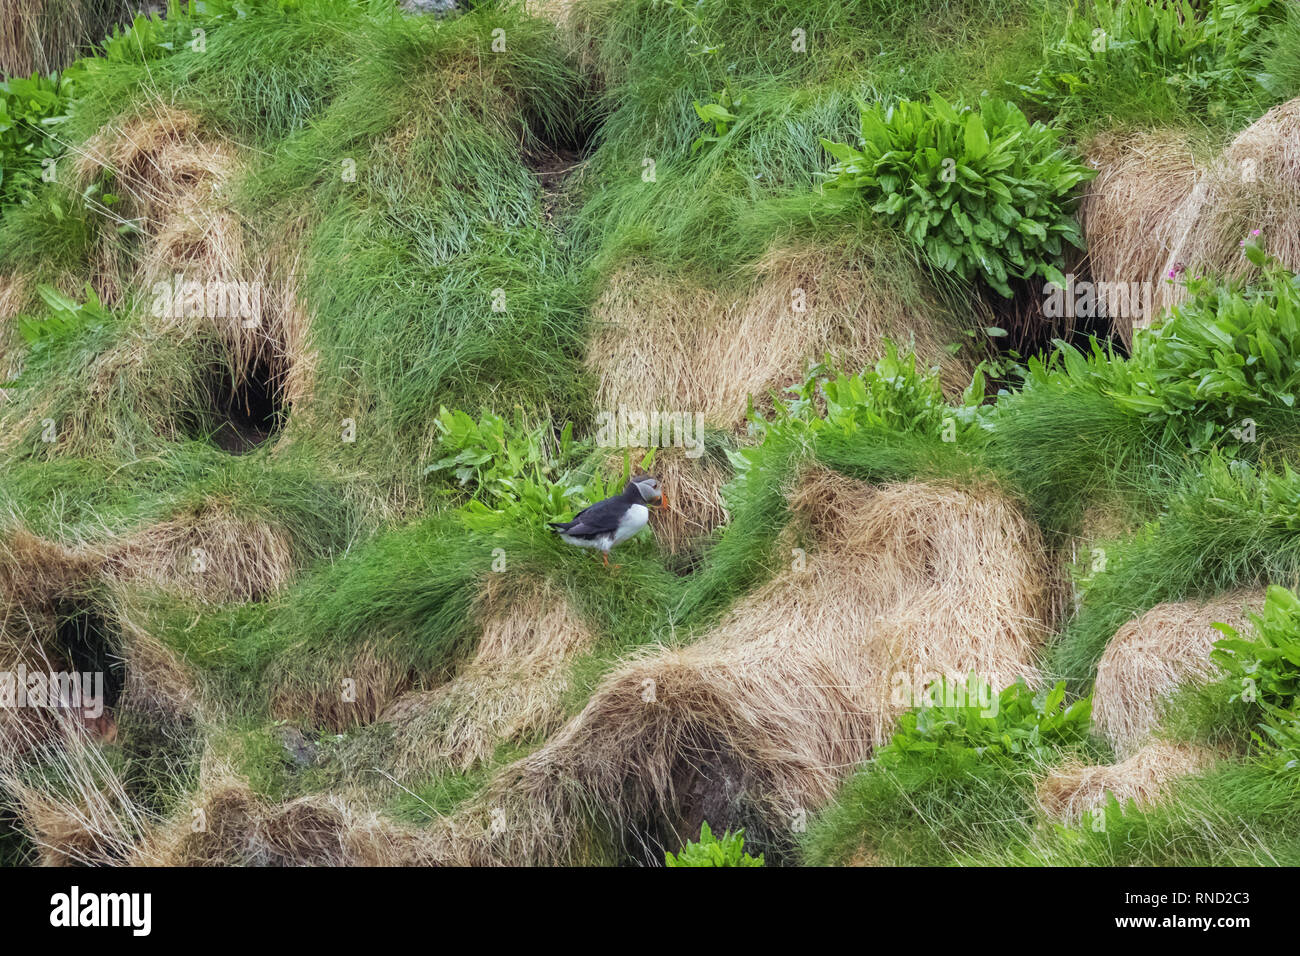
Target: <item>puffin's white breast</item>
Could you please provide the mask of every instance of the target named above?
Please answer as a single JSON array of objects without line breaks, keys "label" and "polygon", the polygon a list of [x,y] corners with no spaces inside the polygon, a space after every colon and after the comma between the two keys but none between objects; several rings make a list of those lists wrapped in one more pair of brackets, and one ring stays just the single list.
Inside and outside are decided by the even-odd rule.
[{"label": "puffin's white breast", "polygon": [[649,517],[649,511],[647,507],[641,504],[631,504],[620,520],[614,535],[614,544],[618,544],[634,535],[647,524]]}]

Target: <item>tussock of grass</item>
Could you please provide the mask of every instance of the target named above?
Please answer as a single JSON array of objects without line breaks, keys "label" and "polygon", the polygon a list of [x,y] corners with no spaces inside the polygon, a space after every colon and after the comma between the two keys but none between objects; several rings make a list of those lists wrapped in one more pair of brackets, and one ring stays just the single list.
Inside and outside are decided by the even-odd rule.
[{"label": "tussock of grass", "polygon": [[[1179,238],[1175,233],[1177,211],[1195,189],[1205,161],[1196,145],[1183,132],[1146,132],[1121,130],[1100,135],[1085,150],[1100,172],[1089,185],[1079,209],[1079,219],[1088,238],[1088,265],[1093,279],[1099,283],[1148,283],[1165,285],[1172,251]],[[1115,318],[1112,326],[1125,343],[1131,343],[1135,317],[1149,322],[1154,316],[1137,316],[1118,299],[1118,292],[1107,295],[1106,311]]]},{"label": "tussock of grass", "polygon": [[[1174,212],[1169,229],[1172,243],[1163,271],[1166,275],[1180,265],[1195,275],[1211,275],[1241,279],[1259,275],[1255,267],[1240,254],[1240,245],[1256,229],[1264,236],[1272,254],[1291,270],[1300,269],[1300,247],[1295,238],[1300,232],[1300,200],[1295,199],[1300,180],[1300,151],[1295,144],[1300,135],[1300,97],[1272,108],[1236,136],[1199,180],[1194,189]],[[1154,304],[1157,312],[1186,299],[1185,287],[1176,283],[1160,283]]]},{"label": "tussock of grass", "polygon": [[1150,430],[1138,416],[1091,387],[1061,379],[1044,385],[1031,385],[998,403],[996,433],[990,438],[985,459],[1028,499],[1038,520],[1056,532],[1076,529],[1089,502],[1107,504],[1127,499],[1127,506],[1143,513],[1142,495],[1151,461],[1160,459],[1149,436]]},{"label": "tussock of grass", "polygon": [[[931,268],[863,206],[831,202],[817,190],[830,164],[818,140],[852,141],[860,106],[940,95],[971,105],[986,94],[1020,101],[1067,8],[1058,0],[782,1],[487,3],[445,19],[406,16],[381,0],[308,0],[214,23],[205,49],[100,62],[57,134],[69,150],[30,204],[0,211],[0,368],[12,382],[0,403],[0,665],[76,663],[59,630],[68,616],[96,616],[97,654],[120,657],[121,698],[102,727],[62,726],[46,712],[0,721],[0,826],[24,835],[0,851],[54,863],[285,864],[656,862],[701,826],[741,826],[778,861],[819,863],[1088,862],[1284,862],[1300,860],[1287,780],[1249,761],[1249,726],[1205,668],[1206,616],[1230,618],[1242,589],[1300,579],[1294,535],[1296,413],[1263,407],[1249,465],[1211,459],[1116,397],[1110,378],[1071,371],[992,373],[1010,389],[981,407],[961,341],[1009,320],[977,289]],[[1103,166],[1082,207],[1094,279],[1160,279],[1174,264],[1244,276],[1236,242],[1252,227],[1293,267],[1294,101],[1260,116],[1293,85],[1298,19],[1287,13],[1260,34],[1267,88],[1231,89],[1212,118],[1158,74],[1104,76],[1056,117]],[[702,411],[709,431],[702,460],[661,449],[654,465],[677,508],[617,551],[617,575],[538,528],[458,512],[437,424],[439,407],[517,416],[529,434],[591,436],[597,410]],[[1016,770],[949,759],[865,765],[897,725],[891,679],[913,669],[993,679],[1068,677],[1075,692],[1095,684],[1097,729],[1122,760],[1083,744]],[[889,337],[942,375],[918,420],[743,430],[748,403],[763,412],[825,352],[851,372],[873,363]],[[182,271],[188,279],[261,280],[271,292],[260,324],[151,314],[152,284]],[[276,418],[265,443],[230,454],[217,438],[243,388],[265,387]],[[19,318],[44,315],[43,284],[85,303],[87,283],[102,304],[38,345],[19,334]],[[1108,811],[1105,834],[1074,829],[1111,792],[1145,805]],[[1106,561],[1074,560],[1077,609],[1065,625],[1065,569],[1083,545]],[[617,473],[624,455],[599,450],[582,466]],[[806,841],[793,836],[794,811],[818,811]],[[716,128],[695,109],[721,102],[734,116]],[[1251,159],[1257,183],[1232,178]]]},{"label": "tussock of grass", "polygon": [[1219,674],[1209,655],[1214,643],[1224,635],[1213,626],[1220,623],[1240,628],[1245,626],[1249,610],[1259,611],[1264,599],[1263,592],[1236,592],[1223,595],[1205,603],[1167,603],[1158,605],[1123,626],[1109,641],[1099,662],[1093,694],[1093,712],[1097,728],[1119,755],[1126,758],[1146,743],[1156,729],[1167,701],[1185,684],[1205,683]]},{"label": "tussock of grass", "polygon": [[88,0],[72,3],[48,3],[41,0],[25,0],[9,5],[0,32],[0,75],[27,76],[34,72],[47,73],[63,68],[89,45],[99,40],[116,24],[129,21],[133,12],[133,6],[124,0]]},{"label": "tussock of grass", "polygon": [[1292,586],[1300,572],[1300,558],[1288,518],[1292,478],[1275,474],[1231,471],[1225,464],[1211,462],[1202,475],[1185,478],[1161,518],[1130,539],[1108,546],[1106,571],[1096,575],[1084,590],[1083,605],[1053,648],[1047,665],[1049,672],[1083,688],[1093,681],[1098,663],[1109,641],[1127,621],[1163,602],[1209,599],[1238,588],[1257,588],[1268,582]]},{"label": "tussock of grass", "polygon": [[942,366],[946,385],[955,392],[965,385],[970,371],[945,348],[957,332],[924,277],[906,261],[898,246],[884,239],[874,252],[802,247],[773,249],[752,268],[753,276],[736,295],[703,286],[684,293],[680,282],[662,278],[650,263],[613,275],[593,311],[602,326],[590,342],[587,362],[599,379],[596,398],[600,408],[686,409],[703,414],[709,425],[736,429],[751,398],[766,405],[768,395],[797,381],[807,358],[836,352],[848,366],[859,367],[881,354],[886,337],[913,345],[925,364]]},{"label": "tussock of grass", "polygon": [[1153,740],[1136,750],[1114,765],[1087,765],[1077,761],[1057,767],[1038,784],[1037,794],[1044,811],[1051,818],[1076,825],[1083,821],[1085,816],[1103,811],[1111,799],[1125,806],[1131,801],[1138,805],[1147,805],[1158,802],[1167,796],[1169,782],[1204,769],[1213,763],[1216,755],[1202,748]]},{"label": "tussock of grass", "polygon": [[910,764],[897,769],[873,769],[850,778],[838,799],[809,829],[802,846],[804,861],[811,865],[944,865],[970,847],[972,841],[994,848],[1024,834],[1034,817],[1024,782],[996,767],[960,770],[941,759],[926,767]]}]

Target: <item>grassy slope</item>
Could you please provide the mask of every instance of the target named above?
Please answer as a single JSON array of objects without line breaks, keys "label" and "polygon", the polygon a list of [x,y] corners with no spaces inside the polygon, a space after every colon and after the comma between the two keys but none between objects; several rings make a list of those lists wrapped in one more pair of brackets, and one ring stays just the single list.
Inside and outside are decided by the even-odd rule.
[{"label": "grassy slope", "polygon": [[[618,583],[550,540],[519,530],[472,536],[426,499],[423,472],[433,453],[432,411],[439,405],[510,410],[587,425],[591,385],[579,366],[590,304],[601,281],[632,257],[694,281],[726,284],[776,242],[795,237],[852,246],[874,227],[866,217],[826,217],[811,190],[827,163],[817,138],[848,139],[856,122],[856,102],[937,93],[963,100],[1025,80],[1063,5],[1031,0],[929,0],[923,3],[704,3],[692,6],[589,0],[576,11],[583,56],[571,57],[548,22],[489,5],[446,23],[398,16],[385,5],[315,0],[301,13],[269,12],[213,30],[207,54],[183,52],[148,65],[114,64],[89,88],[65,134],[78,142],[121,114],[160,100],[198,114],[208,130],[239,145],[246,164],[237,195],[260,249],[300,236],[318,379],[277,448],[238,458],[154,432],[153,418],[186,412],[188,354],[153,353],[166,389],[116,408],[96,453],[68,458],[26,441],[3,465],[3,510],[39,534],[74,543],[125,533],[215,500],[288,529],[305,572],[292,590],[269,602],[198,611],[175,597],[139,595],[156,635],[200,672],[237,722],[212,732],[264,741],[270,688],[330,681],[362,640],[424,682],[438,681],[474,642],[467,614],[494,547],[504,545],[524,570],[557,579],[604,640],[575,670],[569,697],[575,710],[619,653],[644,640],[687,640],[765,576],[795,450],[772,448],[767,469],[734,495],[731,522],[692,577],[675,578],[649,543],[630,549]],[[999,440],[971,450],[904,438],[815,449],[824,464],[868,480],[996,472],[1053,533],[1074,533],[1082,502],[1122,500],[1136,523],[1155,518],[1183,463],[1167,461],[1134,421],[1093,396],[1046,391],[1016,396]],[[1096,582],[1056,650],[1056,670],[1086,680],[1116,624],[1154,603],[1264,575],[1288,581],[1298,569],[1285,535],[1235,510],[1206,523],[1198,503],[1213,492],[1191,489],[1186,507],[1116,551],[1113,573]],[[43,207],[11,211],[0,230],[0,266],[50,281],[83,265],[105,224],[65,196],[60,216]],[[981,821],[961,820],[941,847],[908,836],[918,819],[878,781],[846,792],[818,831],[821,846],[860,846],[863,830],[885,832],[884,859],[937,863],[969,850],[960,835]],[[592,150],[571,218],[558,233],[545,223],[540,187],[521,160],[529,151],[590,136]],[[77,371],[138,328],[137,304],[125,303],[108,326],[33,370],[33,390],[75,407]],[[1137,122],[1204,124],[1178,103],[1123,90],[1096,107],[1073,133]],[[286,772],[274,747],[247,745],[240,758],[259,787],[278,797],[324,785]],[[705,129],[692,107],[723,89],[746,98],[730,131],[698,152],[691,145]],[[972,792],[1003,795],[1025,814],[1024,793],[993,778],[934,792],[935,806],[975,805]],[[446,810],[481,785],[481,774],[428,781],[419,792]],[[362,421],[354,445],[336,440],[337,423],[350,416]],[[487,35],[503,24],[509,52],[492,54]],[[656,160],[658,188],[643,189],[643,158]],[[498,287],[510,303],[504,317],[487,308]],[[808,52],[790,49],[793,28],[806,30]],[[343,158],[357,161],[356,183],[338,175]],[[1289,61],[1280,47],[1273,70],[1285,79]],[[1221,142],[1236,118],[1207,133]],[[1175,474],[1151,481],[1153,462]],[[974,291],[950,289],[955,306]]]}]

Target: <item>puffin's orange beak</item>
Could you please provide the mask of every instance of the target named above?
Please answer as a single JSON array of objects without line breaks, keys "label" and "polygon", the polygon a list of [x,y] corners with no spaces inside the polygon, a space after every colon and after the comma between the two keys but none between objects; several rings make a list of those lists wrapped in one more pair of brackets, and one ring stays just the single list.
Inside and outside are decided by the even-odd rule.
[{"label": "puffin's orange beak", "polygon": [[666,511],[668,508],[668,499],[666,494],[661,493],[660,497],[659,506],[660,511]]}]

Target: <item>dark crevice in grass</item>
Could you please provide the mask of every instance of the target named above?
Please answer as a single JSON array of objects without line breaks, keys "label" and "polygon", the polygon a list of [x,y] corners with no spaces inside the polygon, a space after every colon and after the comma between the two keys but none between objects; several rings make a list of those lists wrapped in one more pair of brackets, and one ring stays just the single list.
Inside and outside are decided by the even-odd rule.
[{"label": "dark crevice in grass", "polygon": [[[1085,315],[1077,315],[1079,289],[1090,287],[1093,280],[1086,257],[1067,247],[1067,260],[1062,269],[1067,279],[1067,287],[1062,288],[1054,301],[1045,279],[1010,279],[1009,283],[1014,294],[1010,300],[987,290],[983,296],[993,312],[995,326],[1003,330],[1007,335],[988,339],[996,356],[1006,359],[1016,356],[1022,362],[1032,355],[1046,361],[1061,340],[1086,351],[1093,339],[1119,357],[1127,357],[1128,349],[1101,301],[1084,308]],[[992,378],[990,387],[1018,387],[1019,383],[1013,379],[1002,381]]]},{"label": "dark crevice in grass", "polygon": [[[65,658],[69,669],[73,672],[96,681],[102,680],[103,706],[107,709],[116,708],[125,680],[120,633],[99,603],[68,597],[56,601],[53,609],[56,622],[54,645]],[[97,683],[83,688],[83,693],[88,693]]]},{"label": "dark crevice in grass", "polygon": [[0,867],[32,865],[37,857],[37,848],[23,826],[17,814],[11,809],[14,805],[14,799],[4,791],[0,789]]},{"label": "dark crevice in grass", "polygon": [[210,371],[205,390],[208,413],[202,426],[193,437],[203,439],[232,454],[243,454],[275,438],[283,428],[289,412],[283,401],[283,391],[264,358],[255,357],[250,368],[241,370],[238,376],[225,364],[218,365]]}]

